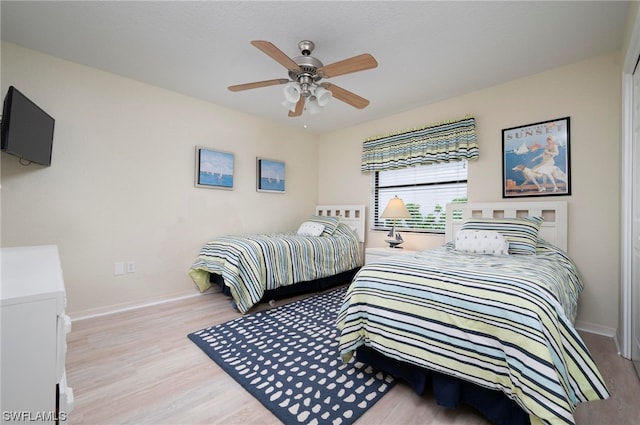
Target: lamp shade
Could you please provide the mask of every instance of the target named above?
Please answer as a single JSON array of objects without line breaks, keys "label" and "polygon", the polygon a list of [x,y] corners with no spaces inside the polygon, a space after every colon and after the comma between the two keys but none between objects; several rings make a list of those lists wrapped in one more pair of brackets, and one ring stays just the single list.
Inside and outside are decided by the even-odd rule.
[{"label": "lamp shade", "polygon": [[297,103],[301,96],[301,89],[299,84],[292,82],[285,85],[284,90],[284,96],[286,101],[293,104]]},{"label": "lamp shade", "polygon": [[327,90],[322,87],[318,87],[315,91],[315,96],[317,100],[318,106],[322,107],[328,104],[332,96],[332,95],[331,91]]},{"label": "lamp shade", "polygon": [[318,104],[318,100],[314,97],[307,99],[306,105],[307,109],[312,115],[317,113],[321,111],[323,108]]},{"label": "lamp shade", "polygon": [[283,106],[288,109],[292,112],[295,112],[297,102],[289,102],[286,100],[285,99],[282,103]]},{"label": "lamp shade", "polygon": [[393,219],[402,218],[410,218],[411,216],[404,203],[402,199],[396,196],[390,200],[385,209],[380,217],[383,218],[389,218]]}]

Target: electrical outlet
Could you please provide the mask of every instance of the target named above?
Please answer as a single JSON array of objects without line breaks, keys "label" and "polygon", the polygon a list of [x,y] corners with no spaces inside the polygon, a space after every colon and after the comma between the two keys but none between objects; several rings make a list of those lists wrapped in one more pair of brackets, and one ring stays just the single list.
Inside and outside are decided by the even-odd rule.
[{"label": "electrical outlet", "polygon": [[128,261],[127,264],[127,272],[130,273],[135,273],[136,271],[136,265],[135,261]]},{"label": "electrical outlet", "polygon": [[125,274],[125,263],[123,262],[115,262],[114,265],[114,275],[116,275],[116,276]]}]

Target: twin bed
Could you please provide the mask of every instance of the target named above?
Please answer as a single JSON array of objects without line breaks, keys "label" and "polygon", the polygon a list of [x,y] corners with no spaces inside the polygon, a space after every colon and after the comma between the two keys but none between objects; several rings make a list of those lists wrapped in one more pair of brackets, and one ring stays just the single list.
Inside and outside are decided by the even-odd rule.
[{"label": "twin bed", "polygon": [[493,423],[510,425],[534,423],[557,424],[574,424],[573,411],[579,402],[608,398],[608,390],[586,347],[574,327],[578,296],[583,288],[582,279],[572,260],[565,254],[567,246],[567,202],[532,203],[453,204],[447,207],[446,243],[438,249],[389,257],[366,265],[358,272],[349,288],[337,320],[340,331],[339,349],[344,361],[355,355],[359,361],[370,364],[408,381],[419,394],[430,388],[439,404],[452,408],[461,402],[472,405]]},{"label": "twin bed", "polygon": [[314,214],[301,224],[297,230],[286,233],[219,237],[208,242],[201,250],[189,273],[200,290],[205,291],[213,285],[221,286],[222,292],[232,297],[234,306],[242,313],[246,313],[257,303],[305,292],[325,289],[350,282],[353,276],[363,263],[363,247],[365,231],[365,205],[317,205]]},{"label": "twin bed", "polygon": [[[353,357],[407,380],[417,393],[432,390],[439,404],[452,407],[461,402],[472,405],[495,424],[572,424],[574,407],[580,402],[608,398],[607,388],[585,345],[573,325],[583,282],[575,265],[567,255],[567,202],[529,202],[523,203],[452,204],[447,206],[446,243],[438,249],[387,257],[361,267],[364,236],[364,206],[319,206],[313,219],[320,222],[330,217],[342,216],[332,233],[316,237],[332,246],[343,245],[332,240],[343,238],[348,241],[345,250],[329,249],[331,261],[324,259],[316,242],[312,261],[308,256],[302,263],[336,264],[338,258],[353,257],[338,267],[330,267],[327,276],[315,276],[310,272],[300,278],[282,277],[272,269],[305,268],[282,260],[299,254],[281,251],[275,263],[273,258],[241,260],[230,252],[250,251],[243,245],[260,246],[258,250],[269,251],[271,247],[261,238],[243,241],[213,240],[205,246],[190,272],[201,290],[207,289],[204,278],[219,272],[241,312],[246,312],[266,294],[284,282],[308,282],[336,274],[351,281],[336,323],[340,330],[339,349],[344,362]],[[257,290],[242,288],[252,276],[265,279]],[[285,246],[297,245],[285,237]],[[255,270],[248,274],[241,269]]]}]

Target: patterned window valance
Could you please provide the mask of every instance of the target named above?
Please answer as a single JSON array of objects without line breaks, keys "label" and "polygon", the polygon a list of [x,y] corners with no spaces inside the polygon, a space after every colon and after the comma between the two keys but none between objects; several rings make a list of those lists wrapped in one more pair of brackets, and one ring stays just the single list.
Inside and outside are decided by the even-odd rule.
[{"label": "patterned window valance", "polygon": [[435,124],[421,128],[394,134],[369,138],[363,144],[361,171],[367,172],[403,168],[423,164],[437,163],[477,159],[479,155],[477,144],[475,128],[475,118],[466,115],[463,119]]}]

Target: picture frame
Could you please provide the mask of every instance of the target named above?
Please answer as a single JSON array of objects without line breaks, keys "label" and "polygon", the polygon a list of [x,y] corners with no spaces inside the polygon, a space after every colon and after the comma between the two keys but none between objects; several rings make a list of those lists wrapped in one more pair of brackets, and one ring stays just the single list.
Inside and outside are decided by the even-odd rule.
[{"label": "picture frame", "polygon": [[501,130],[502,132],[502,198],[549,196],[562,196],[571,195],[570,160],[570,116]]},{"label": "picture frame", "polygon": [[195,153],[195,187],[202,188],[221,189],[232,190],[234,183],[234,153],[220,151],[201,146],[196,146]]},{"label": "picture frame", "polygon": [[285,193],[286,183],[285,175],[286,167],[285,162],[276,160],[258,157],[256,160],[256,188],[258,192],[262,192]]}]

